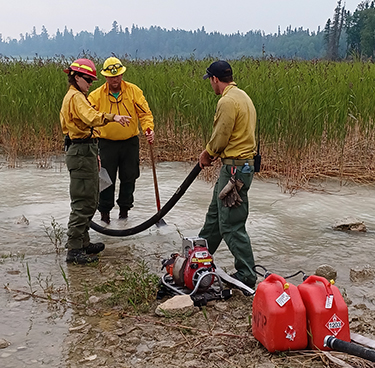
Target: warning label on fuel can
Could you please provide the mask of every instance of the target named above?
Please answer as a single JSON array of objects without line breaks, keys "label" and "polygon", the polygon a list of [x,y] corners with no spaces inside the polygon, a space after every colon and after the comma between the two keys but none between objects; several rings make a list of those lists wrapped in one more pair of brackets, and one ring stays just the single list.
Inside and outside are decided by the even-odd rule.
[{"label": "warning label on fuel can", "polygon": [[285,292],[283,292],[276,300],[276,302],[280,305],[278,306],[282,307],[290,300],[290,296]]},{"label": "warning label on fuel can", "polygon": [[335,336],[339,333],[345,324],[335,313],[326,324],[327,329]]}]

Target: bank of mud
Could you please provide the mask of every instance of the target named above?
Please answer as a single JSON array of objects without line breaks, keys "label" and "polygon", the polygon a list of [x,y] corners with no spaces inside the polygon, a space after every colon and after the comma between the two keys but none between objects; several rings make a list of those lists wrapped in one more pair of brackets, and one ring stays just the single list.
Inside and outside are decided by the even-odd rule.
[{"label": "bank of mud", "polygon": [[[251,334],[252,296],[244,296],[240,290],[233,290],[233,296],[225,301],[211,301],[205,307],[183,314],[167,317],[159,317],[154,312],[157,305],[163,301],[154,300],[150,305],[150,310],[146,313],[139,313],[135,310],[125,309],[120,305],[108,306],[110,295],[97,293],[93,288],[87,289],[88,285],[93,285],[118,279],[120,267],[102,256],[98,267],[85,272],[84,282],[75,286],[69,295],[72,301],[78,301],[72,307],[75,311],[76,318],[65,342],[65,351],[67,355],[66,366],[72,368],[83,366],[89,367],[156,368],[168,366],[187,368],[205,367],[209,368],[276,367],[338,367],[333,358],[337,358],[353,367],[373,367],[374,363],[347,354],[335,352],[322,352],[307,350],[270,354]],[[375,311],[368,309],[364,304],[353,304],[343,293],[349,308],[350,330],[375,340]],[[88,296],[96,296],[92,303],[85,306],[80,301],[84,293]]]}]

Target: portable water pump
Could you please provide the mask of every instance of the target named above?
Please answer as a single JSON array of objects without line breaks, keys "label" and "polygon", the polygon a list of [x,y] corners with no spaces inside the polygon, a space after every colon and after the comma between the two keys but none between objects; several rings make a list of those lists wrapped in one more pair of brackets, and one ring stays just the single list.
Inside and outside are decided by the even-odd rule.
[{"label": "portable water pump", "polygon": [[[196,306],[206,305],[209,300],[225,300],[232,296],[232,287],[242,290],[245,295],[252,295],[256,292],[240,281],[230,276],[222,269],[214,264],[213,258],[209,251],[206,239],[198,237],[184,237],[182,243],[182,249],[181,254],[177,253],[173,253],[170,258],[162,260],[162,270],[165,268],[167,272],[161,277],[161,289],[158,294],[160,299],[166,295],[171,294],[189,295]],[[224,290],[223,280],[230,288]]]},{"label": "portable water pump", "polygon": [[[176,253],[172,254],[170,258],[162,261],[162,269],[166,267],[167,273],[162,279],[162,283],[170,288],[179,294],[193,293],[206,291],[214,282],[216,276],[219,280],[220,285],[221,281],[219,277],[215,275],[215,266],[211,255],[208,250],[207,243],[205,239],[197,237],[185,237],[182,242],[182,250],[181,254]],[[184,288],[189,290],[183,290]]]}]

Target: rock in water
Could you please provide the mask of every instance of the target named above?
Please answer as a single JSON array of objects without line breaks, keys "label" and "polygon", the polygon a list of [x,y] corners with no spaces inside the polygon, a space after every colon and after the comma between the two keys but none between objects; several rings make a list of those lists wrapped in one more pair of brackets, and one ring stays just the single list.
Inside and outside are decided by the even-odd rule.
[{"label": "rock in water", "polygon": [[29,225],[29,220],[23,215],[18,219],[17,219],[16,223],[18,224],[25,225]]},{"label": "rock in water", "polygon": [[10,347],[10,342],[4,339],[0,338],[0,349],[3,349],[8,347],[9,345]]},{"label": "rock in water", "polygon": [[352,231],[364,232],[368,231],[363,221],[359,221],[358,219],[349,217],[339,220],[337,220],[333,226],[332,226],[334,230],[343,231]]},{"label": "rock in water", "polygon": [[315,272],[315,275],[323,277],[327,279],[328,281],[333,280],[335,281],[337,277],[337,272],[332,266],[328,265],[322,265],[318,267]]}]

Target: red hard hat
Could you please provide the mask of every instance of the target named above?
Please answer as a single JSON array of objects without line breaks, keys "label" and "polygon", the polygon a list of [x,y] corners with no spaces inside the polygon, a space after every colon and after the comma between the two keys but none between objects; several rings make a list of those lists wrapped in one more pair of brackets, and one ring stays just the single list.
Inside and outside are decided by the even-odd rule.
[{"label": "red hard hat", "polygon": [[64,70],[65,73],[69,74],[70,71],[76,71],[88,75],[96,80],[97,80],[96,71],[95,65],[94,64],[91,60],[83,58],[74,61],[69,67],[69,68]]}]

